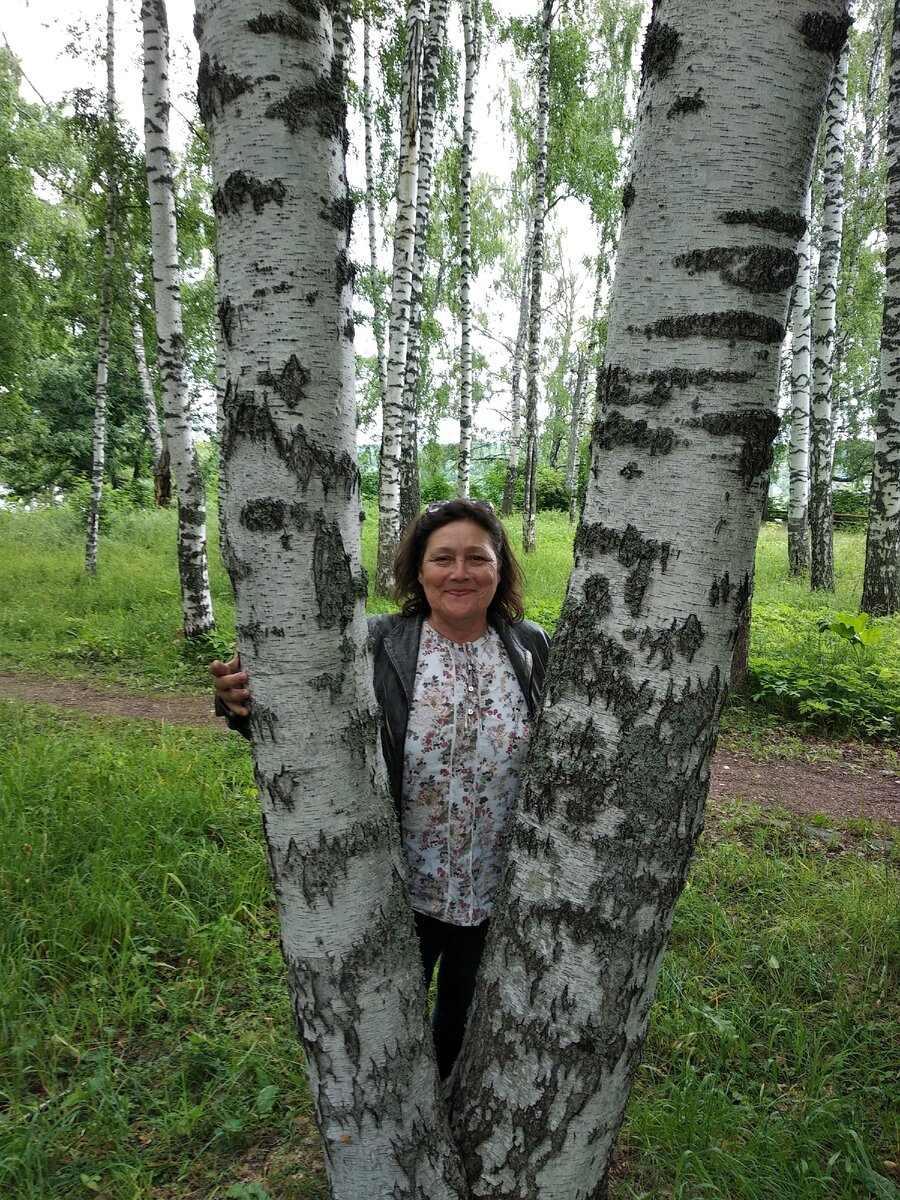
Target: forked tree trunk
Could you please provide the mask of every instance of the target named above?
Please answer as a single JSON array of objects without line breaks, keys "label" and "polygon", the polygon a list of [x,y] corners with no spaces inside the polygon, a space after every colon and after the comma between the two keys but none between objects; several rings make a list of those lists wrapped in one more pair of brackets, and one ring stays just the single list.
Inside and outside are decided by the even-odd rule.
[{"label": "forked tree trunk", "polygon": [[829,74],[850,22],[843,2],[823,0],[813,15],[804,0],[761,0],[757,4],[656,0],[645,46],[634,155],[614,289],[605,367],[606,411],[595,427],[588,493],[575,544],[575,564],[554,642],[543,707],[511,832],[502,911],[495,915],[450,1104],[473,1198],[583,1200],[599,1196],[640,1053],[672,916],[700,830],[718,718],[724,702],[734,637],[749,592],[755,543],[777,417],[777,378],[816,133]]},{"label": "forked tree trunk", "polygon": [[146,417],[145,423],[153,459],[155,502],[158,507],[167,507],[171,501],[171,481],[170,458],[160,427],[155,394],[147,363],[143,329],[139,316],[135,315],[133,319],[133,338],[135,357]]},{"label": "forked tree trunk", "polygon": [[[416,223],[411,275],[410,312],[404,369],[400,474],[401,484],[400,516],[402,529],[418,516],[421,503],[418,458],[418,405],[421,392],[423,296],[428,230],[433,178],[434,145],[440,68],[449,9],[449,0],[431,0],[422,67],[422,92],[419,127],[420,139],[416,207]],[[435,307],[438,303],[439,286],[436,290]]]},{"label": "forked tree trunk", "polygon": [[411,916],[399,866],[399,839],[377,744],[377,719],[363,605],[366,588],[360,553],[349,247],[350,210],[344,157],[345,79],[333,45],[331,9],[308,4],[289,15],[272,0],[203,0],[198,6],[201,113],[211,133],[214,191],[233,200],[217,204],[221,302],[227,376],[222,451],[226,488],[227,564],[235,590],[239,650],[253,680],[252,747],[293,1008],[302,1040],[334,1200],[403,1196],[461,1200],[464,1190],[442,1107]]},{"label": "forked tree trunk", "polygon": [[789,571],[792,576],[804,575],[809,566],[808,508],[809,488],[809,444],[811,337],[810,287],[810,235],[808,225],[811,214],[811,196],[807,194],[805,209],[807,227],[798,249],[799,264],[794,296],[792,322],[792,351],[789,473],[788,544]]},{"label": "forked tree trunk", "polygon": [[383,412],[379,496],[378,550],[374,591],[379,595],[389,595],[393,580],[393,560],[400,534],[400,466],[403,414],[402,403],[412,283],[412,269],[415,235],[418,170],[420,81],[425,21],[424,0],[407,0],[406,21],[406,40],[400,120],[400,154],[397,179],[395,231],[392,270],[392,289],[387,364],[386,400]]},{"label": "forked tree trunk", "polygon": [[823,212],[815,304],[813,312],[813,355],[811,388],[809,521],[811,546],[810,582],[813,589],[834,591],[834,568],[832,490],[832,472],[834,448],[833,391],[837,293],[841,249],[844,191],[843,182],[848,54],[846,48],[834,71],[826,105],[824,135],[825,159]]},{"label": "forked tree trunk", "polygon": [[886,224],[887,238],[883,322],[881,339],[880,392],[875,424],[876,438],[866,550],[866,558],[861,608],[872,615],[882,616],[900,612],[900,2],[895,0],[894,8],[888,110]]},{"label": "forked tree trunk", "polygon": [[116,183],[115,163],[116,115],[115,80],[114,76],[115,52],[114,0],[107,0],[106,66],[107,70],[106,120],[109,143],[106,182],[106,217],[104,231],[104,260],[100,299],[93,435],[91,492],[88,507],[85,558],[85,570],[90,577],[96,575],[99,552],[99,526],[105,459],[105,437],[108,382],[113,260],[115,251]]},{"label": "forked tree trunk", "polygon": [[529,305],[529,328],[527,356],[525,433],[526,445],[522,548],[525,553],[533,553],[536,549],[535,525],[536,521],[536,479],[538,460],[538,377],[540,365],[541,314],[544,230],[546,210],[546,184],[549,113],[550,47],[554,0],[543,0],[540,48],[534,203],[534,225],[532,238],[531,285]]},{"label": "forked tree trunk", "polygon": [[[144,64],[143,100],[146,163],[151,223],[151,236],[158,356],[167,442],[177,487],[178,523],[177,548],[184,636],[200,636],[215,628],[207,565],[205,492],[188,419],[188,394],[182,318],[173,172],[169,144],[169,42],[165,0],[141,0],[141,18],[143,26]],[[234,202],[234,195],[219,198],[219,204]]]},{"label": "forked tree trunk", "polygon": [[460,318],[461,332],[460,355],[460,393],[457,492],[460,497],[468,497],[470,492],[470,469],[473,407],[472,396],[472,324],[470,296],[472,261],[471,194],[474,129],[473,121],[476,77],[478,61],[478,0],[461,0],[465,55],[464,109],[460,163]]},{"label": "forked tree trunk", "polygon": [[511,395],[510,426],[505,483],[501,508],[502,514],[508,516],[512,514],[515,501],[522,430],[521,381],[528,330],[529,304],[531,289],[531,276],[533,220],[527,222],[527,238],[523,256],[520,288],[519,321],[511,368]]}]

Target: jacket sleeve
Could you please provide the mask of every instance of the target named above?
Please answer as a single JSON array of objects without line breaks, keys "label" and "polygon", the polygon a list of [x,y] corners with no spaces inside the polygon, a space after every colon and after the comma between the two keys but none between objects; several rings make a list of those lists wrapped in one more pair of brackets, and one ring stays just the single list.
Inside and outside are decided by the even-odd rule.
[{"label": "jacket sleeve", "polygon": [[214,707],[215,715],[225,718],[229,729],[234,730],[247,740],[250,738],[250,721],[249,717],[243,716],[239,716],[230,712],[217,694],[214,699]]}]

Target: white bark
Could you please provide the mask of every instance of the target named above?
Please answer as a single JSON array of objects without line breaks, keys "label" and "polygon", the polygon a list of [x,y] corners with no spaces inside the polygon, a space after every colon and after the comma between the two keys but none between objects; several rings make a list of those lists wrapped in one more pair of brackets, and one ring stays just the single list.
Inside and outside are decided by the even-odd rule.
[{"label": "white bark", "polygon": [[147,364],[143,330],[140,320],[135,314],[132,321],[132,329],[135,358],[145,413],[145,423],[155,467],[163,453],[163,442],[158,415],[155,395]]},{"label": "white bark", "polygon": [[579,357],[575,388],[573,392],[568,434],[565,484],[569,495],[569,521],[574,524],[577,504],[579,447],[584,414],[587,380],[593,373],[597,348],[597,334],[602,298],[603,270],[598,256],[593,304],[586,346]]},{"label": "white bark", "polygon": [[794,576],[805,573],[809,566],[808,524],[810,380],[811,359],[810,264],[810,238],[811,196],[807,194],[804,213],[807,226],[798,248],[799,265],[794,297],[792,323],[792,350],[789,473],[788,548],[790,574]]},{"label": "white bark", "polygon": [[804,0],[763,0],[752,6],[730,0],[712,7],[700,0],[656,0],[644,50],[644,78],[607,345],[604,415],[595,427],[588,494],[575,545],[575,565],[554,643],[545,697],[511,834],[502,911],[495,916],[450,1105],[473,1196],[501,1200],[587,1200],[598,1195],[639,1056],[673,911],[700,828],[718,717],[725,698],[733,640],[749,596],[754,547],[777,416],[777,375],[816,134],[831,65],[849,24],[843,2],[827,0],[811,15]]},{"label": "white bark", "polygon": [[449,1199],[465,1195],[443,1111],[409,906],[401,879],[399,840],[381,759],[363,605],[366,587],[360,559],[359,473],[356,461],[348,188],[344,158],[345,80],[333,50],[330,8],[285,10],[277,0],[204,0],[198,5],[201,113],[211,133],[215,191],[234,200],[217,206],[221,302],[227,376],[222,454],[226,488],[227,563],[235,590],[239,650],[253,681],[251,736],[285,960],[334,1200]]},{"label": "white bark", "polygon": [[522,547],[525,553],[533,553],[536,549],[535,527],[536,511],[536,480],[538,449],[538,376],[540,364],[541,302],[546,194],[547,152],[549,117],[550,49],[553,14],[553,0],[543,0],[542,13],[535,165],[534,224],[532,239],[531,283],[526,380],[526,404],[525,423],[526,455]]},{"label": "white bark", "polygon": [[105,436],[108,383],[109,351],[113,261],[115,250],[116,185],[115,164],[116,103],[114,70],[115,52],[114,0],[107,1],[106,67],[107,73],[106,117],[109,142],[106,187],[106,217],[104,231],[104,261],[100,300],[97,371],[96,375],[92,456],[92,477],[87,519],[85,569],[90,576],[96,575],[99,552],[99,525],[105,457]]},{"label": "white bark", "polygon": [[809,522],[811,547],[810,582],[813,589],[834,591],[834,565],[832,504],[833,424],[833,387],[838,275],[840,262],[844,199],[843,183],[848,53],[846,46],[833,74],[826,105],[824,132],[825,169],[821,242],[813,317],[813,353],[811,389]]},{"label": "white bark", "polygon": [[472,397],[472,341],[471,286],[472,256],[471,201],[472,168],[474,145],[474,125],[473,121],[476,79],[478,63],[478,0],[461,0],[466,67],[465,72],[462,139],[460,161],[460,317],[461,331],[460,354],[460,396],[457,488],[459,497],[468,497],[470,493],[470,470],[473,408]]},{"label": "white bark", "polygon": [[510,430],[507,457],[507,465],[502,507],[502,515],[511,515],[514,507],[522,430],[521,381],[528,329],[529,301],[531,290],[531,275],[533,220],[528,219],[526,241],[523,252],[518,327],[511,368],[511,395]]},{"label": "white bark", "polygon": [[886,222],[887,237],[883,320],[881,340],[880,393],[875,425],[876,433],[863,591],[861,609],[873,615],[889,615],[900,611],[900,0],[895,0],[894,8],[888,110]]},{"label": "white bark", "polygon": [[369,266],[372,296],[373,316],[372,326],[376,344],[376,350],[380,405],[384,409],[387,386],[384,322],[379,283],[378,246],[374,162],[374,111],[371,82],[370,22],[369,0],[365,0],[363,7],[363,101],[367,218],[369,249]]},{"label": "white bark", "polygon": [[145,150],[150,211],[154,293],[159,365],[167,442],[178,493],[178,537],[177,550],[185,637],[202,635],[215,627],[207,566],[205,493],[188,420],[188,393],[181,306],[174,187],[169,142],[168,27],[164,0],[142,0],[144,63],[143,91]]},{"label": "white bark", "polygon": [[383,413],[379,505],[378,553],[375,584],[376,593],[387,596],[392,586],[393,559],[400,534],[400,460],[402,429],[402,398],[410,311],[418,171],[420,78],[425,22],[424,0],[407,0],[407,36],[400,123],[400,154],[396,194],[396,209],[385,404]]}]

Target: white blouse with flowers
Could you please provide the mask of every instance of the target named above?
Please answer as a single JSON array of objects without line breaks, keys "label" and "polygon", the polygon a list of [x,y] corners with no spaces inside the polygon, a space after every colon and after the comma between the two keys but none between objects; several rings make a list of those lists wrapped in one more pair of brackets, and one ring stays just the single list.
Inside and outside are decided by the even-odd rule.
[{"label": "white blouse with flowers", "polygon": [[407,868],[407,883],[413,910],[456,925],[478,925],[489,917],[504,858],[506,827],[522,774],[530,728],[527,705],[512,666],[497,632],[491,628],[475,642],[458,644],[442,636],[426,621],[423,627],[405,743],[401,816],[401,830]]}]

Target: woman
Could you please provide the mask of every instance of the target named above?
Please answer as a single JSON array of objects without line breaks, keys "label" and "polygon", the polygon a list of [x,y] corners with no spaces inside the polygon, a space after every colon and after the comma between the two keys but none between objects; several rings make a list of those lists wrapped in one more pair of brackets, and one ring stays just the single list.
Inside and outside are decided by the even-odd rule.
[{"label": "woman", "polygon": [[[402,612],[369,618],[376,697],[383,711],[382,742],[393,797],[397,804],[411,900],[427,986],[440,959],[433,1026],[440,1077],[448,1076],[459,1052],[503,861],[506,827],[519,786],[531,724],[539,706],[549,646],[547,635],[539,626],[522,619],[522,574],[501,524],[486,501],[456,500],[430,504],[405,533],[394,563],[395,595]],[[212,663],[218,710],[246,735],[250,693],[237,657],[228,664]]]}]

